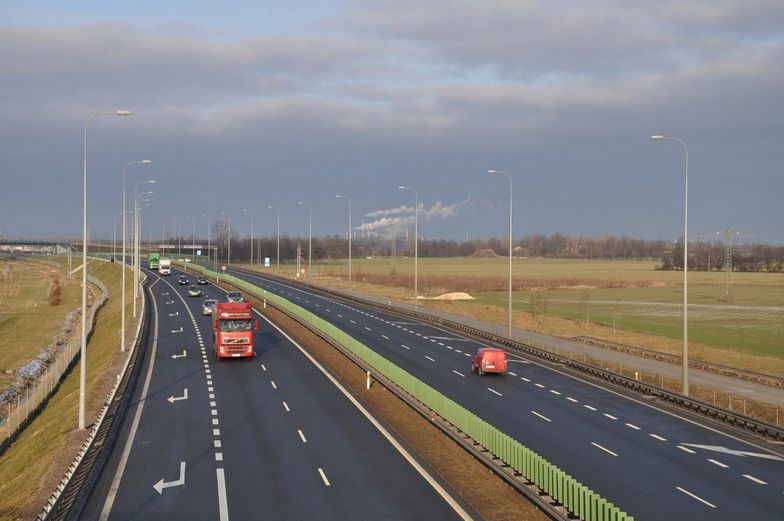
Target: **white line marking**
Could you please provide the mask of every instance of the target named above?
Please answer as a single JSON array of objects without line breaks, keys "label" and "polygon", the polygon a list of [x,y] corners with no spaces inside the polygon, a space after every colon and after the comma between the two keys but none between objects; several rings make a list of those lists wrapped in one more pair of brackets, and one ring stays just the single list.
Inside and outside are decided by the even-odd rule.
[{"label": "white line marking", "polygon": [[767,485],[768,483],[753,476],[747,474],[743,474],[743,477],[762,485]]},{"label": "white line marking", "polygon": [[267,371],[267,369],[264,364],[261,364],[261,367],[263,371]]},{"label": "white line marking", "polygon": [[446,347],[451,350],[455,349],[451,346],[447,345]]},{"label": "white line marking", "polygon": [[452,372],[462,377],[465,377],[465,375],[455,370],[452,370]]},{"label": "white line marking", "polygon": [[221,448],[221,440],[214,440],[214,448]]},{"label": "white line marking", "polygon": [[382,334],[383,335],[381,335],[384,339],[389,340],[391,339],[387,336]]},{"label": "white line marking", "polygon": [[352,319],[350,319],[350,321],[351,323],[356,324],[356,322]]},{"label": "white line marking", "polygon": [[535,387],[536,386],[540,388],[545,388],[545,386],[539,383],[535,383]]},{"label": "white line marking", "polygon": [[578,400],[574,399],[575,398],[569,397],[567,395],[566,399],[571,402],[575,403],[579,403]]},{"label": "white line marking", "polygon": [[472,356],[468,353],[464,353],[463,352],[464,356],[468,357]]},{"label": "white line marking", "polygon": [[303,443],[307,443],[307,440],[302,430],[299,430],[297,431]]},{"label": "white line marking", "polygon": [[216,407],[216,402],[214,401],[210,401],[210,406],[212,407]]},{"label": "white line marking", "polygon": [[550,390],[550,392],[556,395],[561,395],[561,393],[555,390]]},{"label": "white line marking", "polygon": [[212,425],[219,425],[219,419],[215,418],[213,419],[212,420]]},{"label": "white line marking", "polygon": [[282,402],[285,410],[287,411],[285,412],[290,412],[290,409],[286,402],[284,402],[286,401]]},{"label": "white line marking", "polygon": [[729,466],[723,463],[713,459],[706,460],[722,468],[729,468]]},{"label": "white line marking", "polygon": [[273,381],[270,382],[273,388],[276,389],[277,389],[276,383]]},{"label": "white line marking", "polygon": [[215,454],[215,460],[218,461],[223,461],[223,454],[220,452],[219,452]]},{"label": "white line marking", "polygon": [[211,409],[211,415],[213,416],[217,416],[218,413],[216,409]]},{"label": "white line marking", "polygon": [[696,452],[686,447],[679,445],[678,444],[677,448],[691,454],[695,454]]},{"label": "white line marking", "polygon": [[517,376],[519,376],[515,373],[510,371],[507,373],[509,374],[516,377]]},{"label": "white line marking", "polygon": [[586,408],[590,410],[594,411],[598,410],[596,408],[589,405],[582,405]]},{"label": "white line marking", "polygon": [[521,377],[521,381],[522,380],[526,382],[531,382],[531,380],[527,378],[523,377]]},{"label": "white line marking", "polygon": [[660,436],[656,434],[652,433],[651,433],[648,435],[660,441],[667,441],[667,439]]},{"label": "white line marking", "polygon": [[404,349],[410,350],[411,348],[405,345],[401,344],[401,347],[406,348]]},{"label": "white line marking", "polygon": [[365,326],[364,328],[369,331],[373,331],[372,330],[370,327]]},{"label": "white line marking", "polygon": [[425,358],[433,362],[435,362],[435,359],[432,358],[426,355],[425,354]]},{"label": "white line marking", "polygon": [[209,399],[214,399],[215,397],[216,396],[212,393],[211,392],[208,396]]},{"label": "white line marking", "polygon": [[179,479],[171,482],[165,482],[162,477],[153,487],[161,496],[163,489],[172,487],[177,486],[185,486],[185,474],[186,462],[180,462],[180,472]]},{"label": "white line marking", "polygon": [[614,416],[607,413],[604,413],[603,415],[608,418],[612,420],[617,420],[618,418]]},{"label": "white line marking", "polygon": [[213,435],[216,436],[220,436],[220,429],[213,429]]},{"label": "white line marking", "polygon": [[716,506],[703,499],[688,491],[680,487],[676,487],[676,489],[680,491],[685,494],[686,494],[712,508],[716,508]]},{"label": "white line marking", "polygon": [[[625,423],[626,426],[635,430],[641,430],[641,428],[633,424],[627,423]],[[688,450],[688,452],[694,453],[694,451]],[[681,448],[683,447],[678,447]]]},{"label": "white line marking", "polygon": [[330,483],[321,467],[317,469],[322,479],[326,486],[330,486]]},{"label": "white line marking", "polygon": [[548,422],[550,422],[552,421],[548,418],[535,411],[532,410],[531,413],[535,415]]},{"label": "white line marking", "polygon": [[491,388],[488,387],[487,389],[493,393],[499,396],[503,396],[504,395],[500,393]]},{"label": "white line marking", "polygon": [[618,455],[612,451],[594,442],[591,442],[592,445],[598,448],[615,457],[619,456]]}]

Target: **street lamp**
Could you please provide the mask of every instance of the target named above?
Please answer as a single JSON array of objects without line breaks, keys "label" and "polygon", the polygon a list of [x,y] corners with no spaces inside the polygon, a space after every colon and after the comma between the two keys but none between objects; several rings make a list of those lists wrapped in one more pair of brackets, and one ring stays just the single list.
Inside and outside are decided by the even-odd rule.
[{"label": "street lamp", "polygon": [[192,224],[191,250],[191,260],[193,261],[195,253],[195,218],[190,216],[186,216],[186,220],[191,220]]},{"label": "street lamp", "polygon": [[670,140],[679,142],[682,146],[685,154],[684,169],[684,179],[685,183],[684,194],[684,225],[683,270],[684,275],[683,284],[683,390],[683,394],[689,397],[688,368],[688,261],[688,165],[689,161],[688,156],[688,149],[686,143],[679,138],[657,134],[650,136],[650,139],[658,141],[663,140]]},{"label": "street lamp", "polygon": [[227,264],[230,264],[230,257],[231,235],[231,224],[230,215],[226,212],[220,212],[221,215],[226,215],[228,220],[228,225],[227,248]]},{"label": "street lamp", "polygon": [[136,244],[138,221],[138,212],[137,208],[138,204],[138,197],[141,195],[149,195],[153,193],[151,191],[140,194],[138,192],[139,187],[144,184],[155,184],[155,180],[146,180],[137,183],[134,189],[134,201],[135,201],[133,217],[134,231],[133,235],[134,239],[132,253],[132,265],[134,276],[133,285],[134,289],[133,310],[133,317],[136,318],[136,304],[138,296],[138,288],[139,276],[138,267],[139,263],[138,254],[138,250]]},{"label": "street lamp", "polygon": [[335,198],[343,198],[348,200],[348,206],[349,210],[348,217],[348,282],[351,286],[352,278],[352,271],[351,267],[352,253],[352,215],[351,217],[352,209],[352,205],[350,197],[345,195],[338,194]]},{"label": "street lamp", "polygon": [[277,251],[276,255],[277,257],[276,261],[277,267],[277,274],[280,275],[280,227],[279,210],[277,206],[269,205],[267,209],[274,209],[276,214],[276,223],[277,247]]},{"label": "street lamp", "polygon": [[82,265],[82,295],[81,318],[82,323],[81,334],[80,369],[80,381],[78,425],[80,430],[85,428],[86,369],[87,357],[87,334],[86,330],[87,302],[87,189],[88,155],[87,140],[89,124],[96,118],[103,115],[129,116],[132,112],[125,110],[119,110],[114,112],[101,112],[95,113],[86,120],[84,127],[83,154],[83,242]]},{"label": "street lamp", "polygon": [[418,302],[418,196],[417,192],[413,187],[407,186],[398,186],[398,189],[405,190],[410,190],[414,193],[415,197],[415,265],[414,270],[415,274],[414,279],[414,306],[417,306]]},{"label": "street lamp", "polygon": [[304,205],[308,207],[309,219],[309,231],[308,254],[308,278],[312,277],[311,276],[312,270],[312,207],[310,203],[299,201],[297,205]]},{"label": "street lamp", "polygon": [[248,209],[242,209],[241,211],[245,213],[249,213],[250,215],[251,230],[250,253],[250,258],[251,270],[253,266],[253,258],[254,258],[253,254],[254,232],[254,228],[253,223],[254,225],[253,211]]},{"label": "street lamp", "polygon": [[509,252],[508,267],[508,338],[512,339],[512,271],[513,239],[512,225],[513,221],[513,184],[512,177],[507,173],[503,171],[492,170],[488,170],[487,173],[492,175],[495,174],[505,175],[509,180]]},{"label": "street lamp", "polygon": [[202,214],[201,216],[206,218],[207,223],[208,239],[208,246],[207,250],[208,256],[208,264],[209,264],[211,252],[211,238],[210,223],[210,219],[208,215],[206,214]]},{"label": "street lamp", "polygon": [[127,236],[126,227],[126,199],[126,172],[128,167],[135,164],[148,164],[153,161],[146,159],[144,160],[130,161],[123,167],[123,222],[122,233],[123,237],[122,241],[122,257],[121,308],[121,351],[125,352],[125,320],[126,298],[126,240]]}]

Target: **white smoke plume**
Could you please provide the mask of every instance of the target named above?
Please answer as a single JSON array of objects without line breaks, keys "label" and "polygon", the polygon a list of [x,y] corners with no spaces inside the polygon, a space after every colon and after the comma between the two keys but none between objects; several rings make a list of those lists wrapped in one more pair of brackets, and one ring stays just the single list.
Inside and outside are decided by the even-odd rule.
[{"label": "white smoke plume", "polygon": [[[414,206],[405,206],[389,209],[381,209],[365,214],[365,217],[377,217],[375,221],[364,223],[356,228],[357,230],[366,231],[370,231],[388,228],[399,228],[413,225],[415,221],[414,210]],[[470,204],[472,198],[468,197],[462,201],[449,205],[445,205],[442,201],[438,201],[428,209],[421,202],[419,205],[419,213],[420,219],[427,221],[438,218],[444,219],[456,216],[466,207]]]}]

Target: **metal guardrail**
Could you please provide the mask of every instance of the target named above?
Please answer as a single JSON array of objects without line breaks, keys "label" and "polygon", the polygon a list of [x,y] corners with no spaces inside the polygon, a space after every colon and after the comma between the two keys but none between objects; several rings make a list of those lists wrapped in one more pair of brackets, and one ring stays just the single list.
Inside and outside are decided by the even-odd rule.
[{"label": "metal guardrail", "polygon": [[[706,402],[681,395],[644,382],[634,380],[586,363],[579,362],[526,343],[520,342],[461,323],[426,313],[375,302],[323,288],[307,283],[264,274],[264,276],[291,285],[301,285],[331,298],[336,298],[394,314],[423,321],[466,334],[549,362],[567,367],[577,373],[583,374],[645,396],[657,398],[665,402],[711,419],[776,442],[784,442],[784,429],[773,424]],[[259,276],[258,272],[232,268],[237,271]]]},{"label": "metal guardrail", "polygon": [[[775,375],[743,369],[696,359],[689,358],[689,367],[719,374],[774,387],[784,388],[784,378]],[[589,344],[621,352],[626,352],[644,357],[651,358],[676,365],[682,365],[682,357],[668,353],[610,341],[588,336],[578,336],[571,339],[573,341]]]},{"label": "metal guardrail", "polygon": [[132,393],[131,382],[140,361],[140,348],[146,341],[148,333],[146,326],[151,312],[147,303],[147,297],[143,287],[141,318],[138,324],[132,348],[115,385],[109,393],[105,402],[85,441],[70,466],[38,516],[36,520],[79,520],[86,501],[100,472],[103,468],[119,428],[117,418],[122,416],[119,412],[123,411]]},{"label": "metal guardrail", "polygon": [[524,445],[393,363],[340,329],[305,309],[281,297],[231,275],[219,274],[198,265],[191,264],[191,268],[213,277],[218,277],[236,287],[268,301],[312,328],[330,337],[418,401],[446,420],[457,429],[486,449],[516,473],[533,484],[572,514],[586,521],[633,521],[634,518]]}]

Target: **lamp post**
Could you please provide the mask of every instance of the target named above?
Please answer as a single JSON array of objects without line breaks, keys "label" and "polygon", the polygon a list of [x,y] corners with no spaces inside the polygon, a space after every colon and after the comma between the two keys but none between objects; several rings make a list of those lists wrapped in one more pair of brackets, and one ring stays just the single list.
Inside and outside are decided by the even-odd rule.
[{"label": "lamp post", "polygon": [[230,264],[230,257],[231,235],[231,224],[230,215],[226,212],[221,212],[220,211],[221,215],[226,215],[228,220],[228,225],[227,248],[227,264]]},{"label": "lamp post", "polygon": [[343,198],[348,200],[348,206],[349,210],[348,215],[348,279],[349,285],[351,285],[352,279],[352,270],[351,266],[352,256],[352,215],[351,217],[352,209],[352,205],[350,196],[339,194],[335,198]]},{"label": "lamp post", "polygon": [[280,273],[280,227],[279,210],[277,206],[269,205],[267,209],[274,209],[276,214],[276,241],[277,245],[276,260],[276,264],[277,266],[276,268],[278,276]]},{"label": "lamp post", "polygon": [[684,276],[683,281],[683,384],[683,394],[689,397],[688,368],[688,165],[689,161],[688,154],[688,149],[686,143],[679,138],[657,134],[649,137],[655,141],[666,140],[678,141],[682,145],[684,152],[684,226],[683,269]]},{"label": "lamp post", "polygon": [[254,224],[253,211],[248,209],[243,209],[242,212],[250,214],[251,232],[250,251],[250,259],[251,269],[253,266],[253,262],[254,254],[253,256],[254,236]]},{"label": "lamp post", "polygon": [[405,190],[411,190],[415,196],[415,248],[414,285],[414,306],[418,306],[418,196],[417,192],[413,187],[407,186],[399,186],[398,189]]},{"label": "lamp post", "polygon": [[513,183],[511,175],[503,171],[492,170],[488,170],[487,174],[496,174],[505,175],[509,180],[509,248],[508,271],[508,338],[512,339],[512,266],[513,244],[513,230],[512,226],[513,220]]},{"label": "lamp post", "polygon": [[123,168],[123,213],[122,236],[122,262],[121,303],[121,352],[125,352],[125,330],[126,296],[126,240],[127,236],[126,227],[126,203],[127,199],[126,194],[126,173],[129,166],[136,164],[148,164],[153,161],[146,159],[145,160],[129,161]]},{"label": "lamp post", "polygon": [[304,205],[308,207],[309,223],[309,231],[308,254],[308,278],[312,277],[311,276],[312,270],[312,206],[310,203],[299,201],[297,205]]},{"label": "lamp post", "polygon": [[117,212],[113,214],[113,230],[112,253],[112,258],[113,262],[117,262],[116,253],[116,220],[117,216],[122,215],[122,212]]},{"label": "lamp post", "polygon": [[207,250],[208,256],[208,264],[209,264],[211,252],[211,238],[210,223],[210,219],[208,215],[206,214],[202,214],[201,216],[206,218],[207,225],[208,239],[208,246]]},{"label": "lamp post", "polygon": [[190,216],[186,216],[186,220],[191,220],[192,224],[191,250],[191,260],[192,262],[195,254],[195,218]]},{"label": "lamp post", "polygon": [[87,335],[86,329],[87,303],[87,186],[88,158],[87,137],[89,124],[96,118],[103,115],[129,116],[132,112],[125,110],[119,110],[114,112],[101,112],[95,113],[86,120],[84,127],[83,154],[83,231],[82,274],[81,339],[80,362],[80,382],[78,424],[80,430],[85,428],[86,367],[87,359],[86,345]]},{"label": "lamp post", "polygon": [[143,184],[155,184],[156,180],[148,180],[137,183],[134,189],[134,210],[133,208],[134,239],[132,253],[132,267],[134,275],[133,286],[134,290],[133,305],[133,317],[136,318],[136,304],[138,296],[138,284],[139,280],[138,265],[138,251],[136,245],[137,229],[138,225],[137,216],[138,197],[141,195],[149,195],[154,193],[150,191],[139,194],[138,191],[139,187]]}]

